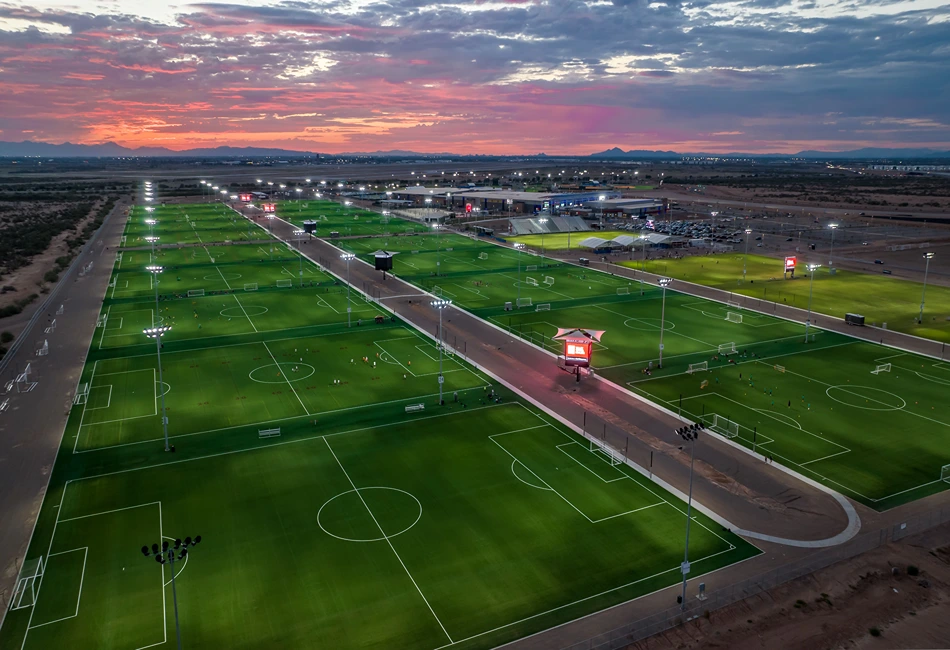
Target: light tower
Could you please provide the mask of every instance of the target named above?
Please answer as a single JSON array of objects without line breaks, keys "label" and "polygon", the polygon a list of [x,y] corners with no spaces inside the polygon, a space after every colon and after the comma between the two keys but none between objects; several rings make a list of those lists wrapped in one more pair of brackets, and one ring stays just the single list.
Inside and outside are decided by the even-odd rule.
[{"label": "light tower", "polygon": [[665,299],[667,286],[672,283],[672,278],[660,278],[658,282],[662,288],[661,317],[661,322],[659,346],[659,353],[658,368],[662,368],[663,348],[664,350],[663,338],[665,322]]},{"label": "light tower", "polygon": [[745,253],[743,263],[743,281],[747,280],[746,279],[747,269],[747,261],[749,241],[752,232],[751,228],[746,228],[745,231],[746,236],[745,247]]},{"label": "light tower", "polygon": [[350,261],[354,259],[355,255],[351,253],[342,253],[341,258],[346,262],[347,272],[347,305],[348,327],[351,327],[351,315],[350,292],[350,276],[349,272],[350,266]]},{"label": "light tower", "polygon": [[518,252],[518,292],[517,296],[518,302],[516,302],[516,307],[520,307],[520,292],[522,280],[521,271],[521,252],[525,247],[525,243],[517,242],[512,245]]},{"label": "light tower", "polygon": [[925,298],[929,265],[930,260],[934,257],[935,253],[933,252],[926,252],[923,256],[926,261],[925,264],[925,272],[920,309],[918,320],[918,322],[922,324],[922,319],[925,302]]},{"label": "light tower", "polygon": [[443,392],[444,377],[442,364],[443,356],[444,340],[442,320],[442,312],[451,305],[452,301],[447,299],[440,299],[431,302],[431,305],[439,311],[439,330],[438,334],[439,360],[439,373],[438,377],[439,391],[439,399],[440,405],[444,405]]},{"label": "light tower", "polygon": [[830,224],[829,226],[832,231],[832,235],[830,251],[829,258],[829,266],[833,266],[833,252],[835,237],[835,233],[838,227],[838,224]]},{"label": "light tower", "polygon": [[140,550],[146,558],[154,556],[157,562],[163,566],[166,562],[170,565],[171,581],[173,588],[173,599],[175,615],[177,643],[178,650],[182,648],[179,618],[177,602],[176,579],[174,564],[175,560],[184,560],[188,554],[188,548],[197,545],[201,540],[201,536],[197,535],[193,540],[190,536],[183,540],[176,538],[173,545],[163,539],[160,543],[154,543],[150,546],[144,545]]},{"label": "light tower", "polygon": [[822,265],[818,264],[808,264],[807,268],[810,274],[810,282],[808,306],[808,312],[805,331],[805,342],[808,343],[809,330],[811,318],[812,297],[813,291],[813,283],[815,272]]},{"label": "light tower", "polygon": [[686,610],[686,600],[687,578],[690,569],[690,565],[688,560],[689,538],[691,515],[691,500],[693,480],[693,474],[695,443],[698,438],[699,433],[705,426],[701,423],[697,423],[676,430],[675,432],[685,442],[690,442],[690,474],[686,522],[686,526],[684,556],[684,560],[681,566],[681,572],[683,577],[682,588],[682,594],[680,598],[681,609]]}]

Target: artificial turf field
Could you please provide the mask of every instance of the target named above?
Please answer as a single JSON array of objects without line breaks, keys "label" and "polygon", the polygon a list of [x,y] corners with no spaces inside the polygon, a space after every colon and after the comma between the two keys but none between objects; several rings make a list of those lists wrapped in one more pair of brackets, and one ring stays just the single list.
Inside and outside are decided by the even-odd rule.
[{"label": "artificial turf field", "polygon": [[[373,320],[380,307],[344,293],[339,285],[252,291],[221,289],[214,295],[148,301],[147,297],[107,298],[79,385],[87,397],[73,406],[27,558],[44,558],[45,570],[35,584],[35,602],[9,611],[0,632],[0,648],[138,648],[175,646],[170,570],[141,555],[141,545],[200,534],[203,540],[175,570],[183,640],[187,647],[488,648],[679,582],[686,506],[629,467],[616,463],[575,434],[447,352],[442,360],[447,403],[438,405],[439,350],[432,341],[394,319]],[[690,538],[691,578],[750,557],[758,550],[695,511]],[[150,323],[172,324],[162,343],[162,382],[158,381],[154,343],[140,333]],[[163,452],[160,398],[164,391],[173,453]],[[153,260],[121,251],[125,273]],[[367,318],[347,327],[345,305],[363,309]],[[171,269],[160,275],[159,294],[170,280]],[[260,430],[280,427],[280,435],[263,438]],[[188,269],[188,248],[175,265]],[[406,405],[424,404],[425,409],[409,413]]]},{"label": "artificial turf field", "polygon": [[[593,270],[556,263],[482,241],[458,235],[439,235],[437,248],[420,242],[435,241],[436,235],[345,240],[340,245],[369,259],[365,252],[382,247],[396,252],[394,270],[398,276],[453,301],[459,306],[556,354],[561,345],[551,339],[562,326],[607,330],[601,344],[595,346],[594,365],[598,374],[676,412],[682,407],[683,416],[712,423],[717,415],[738,427],[734,440],[881,511],[947,488],[941,469],[950,463],[950,404],[943,398],[950,383],[950,364],[813,328],[814,341],[804,343],[804,325],[668,290],[666,298],[664,368],[645,375],[649,362],[658,363],[662,290]],[[720,344],[735,343],[739,354],[716,358]],[[687,375],[689,364],[707,362],[709,371]],[[519,297],[532,304],[505,312],[504,302],[516,303]],[[729,311],[742,315],[742,323],[727,321]],[[891,363],[891,370],[872,375],[878,365]],[[537,286],[527,283],[530,276],[541,280]],[[437,259],[442,272],[434,276]]]},{"label": "artificial turf field", "polygon": [[[922,292],[922,283],[876,274],[856,272],[838,268],[833,276],[825,265],[816,271],[812,301],[812,310],[842,319],[847,312],[865,315],[868,324],[886,324],[889,329],[939,341],[950,342],[950,288],[930,283],[927,288],[923,323],[917,323]],[[710,256],[692,256],[676,259],[648,260],[644,263],[638,260],[622,263],[624,265],[760,299],[807,309],[810,283],[804,264],[800,264],[798,276],[795,280],[783,280],[781,259],[749,254],[746,270],[747,282],[742,284],[743,254],[727,253]]]},{"label": "artificial turf field", "polygon": [[[622,231],[585,231],[565,233],[548,233],[544,235],[536,234],[513,236],[505,236],[506,241],[519,242],[531,247],[539,249],[543,248],[548,251],[559,250],[578,250],[580,242],[590,237],[596,237],[609,240],[622,235],[637,236],[636,232]],[[582,254],[590,249],[581,249]]]},{"label": "artificial turf field", "polygon": [[304,200],[277,202],[277,216],[302,228],[304,220],[316,220],[315,236],[329,237],[331,232],[337,232],[341,237],[352,236],[379,235],[390,233],[426,232],[430,229],[426,225],[403,219],[374,212],[328,200]]}]

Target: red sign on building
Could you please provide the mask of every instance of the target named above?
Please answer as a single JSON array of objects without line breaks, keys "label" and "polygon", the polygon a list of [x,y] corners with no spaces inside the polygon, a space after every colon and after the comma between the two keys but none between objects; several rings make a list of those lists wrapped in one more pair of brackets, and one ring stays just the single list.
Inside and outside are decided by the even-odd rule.
[{"label": "red sign on building", "polygon": [[243,193],[239,195],[240,201],[247,203],[251,202],[252,198],[253,198],[251,194],[247,193]]},{"label": "red sign on building", "polygon": [[263,212],[268,213],[275,213],[276,211],[276,205],[272,203],[264,203],[266,204],[262,204],[262,206]]}]

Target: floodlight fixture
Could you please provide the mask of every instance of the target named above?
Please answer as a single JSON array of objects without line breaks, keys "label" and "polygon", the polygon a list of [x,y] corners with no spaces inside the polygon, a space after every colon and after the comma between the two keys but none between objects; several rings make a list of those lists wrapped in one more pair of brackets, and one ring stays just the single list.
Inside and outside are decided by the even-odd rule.
[{"label": "floodlight fixture", "polygon": [[340,257],[346,262],[347,274],[347,304],[348,328],[351,327],[351,315],[352,309],[350,301],[350,272],[349,274],[351,260],[355,259],[356,255],[352,253],[342,253]]},{"label": "floodlight fixture", "polygon": [[809,332],[811,317],[811,313],[813,289],[813,283],[816,270],[822,266],[819,264],[812,263],[805,266],[809,272],[810,276],[809,299],[808,302],[808,312],[806,321],[805,336],[805,342],[809,342]]},{"label": "floodlight fixture", "polygon": [[198,535],[193,538],[187,536],[184,541],[179,538],[174,539],[174,544],[170,545],[168,541],[163,539],[160,546],[156,543],[151,544],[151,550],[148,545],[141,546],[141,551],[146,558],[154,556],[157,563],[163,566],[163,575],[166,562],[170,567],[176,628],[177,646],[178,650],[182,649],[181,638],[181,633],[177,600],[175,561],[181,561],[187,558],[189,548],[199,544],[202,536]]},{"label": "floodlight fixture", "polygon": [[431,306],[438,310],[439,314],[438,346],[439,350],[439,372],[438,377],[440,405],[444,405],[443,390],[444,381],[443,368],[443,360],[444,338],[442,318],[442,314],[443,310],[449,307],[453,302],[449,299],[438,299],[430,302]]},{"label": "floodlight fixture", "polygon": [[928,252],[923,255],[925,262],[925,272],[920,309],[918,319],[918,323],[922,323],[923,312],[925,303],[925,299],[930,260],[935,256],[935,252]]}]

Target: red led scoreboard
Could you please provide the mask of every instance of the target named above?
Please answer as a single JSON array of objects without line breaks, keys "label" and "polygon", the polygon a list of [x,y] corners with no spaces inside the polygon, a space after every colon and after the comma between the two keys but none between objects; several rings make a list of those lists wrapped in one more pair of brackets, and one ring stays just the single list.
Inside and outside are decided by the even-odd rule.
[{"label": "red led scoreboard", "polygon": [[262,204],[262,206],[263,212],[268,213],[275,213],[276,211],[276,205],[272,203],[264,203],[266,204]]},{"label": "red led scoreboard", "polygon": [[797,258],[794,256],[785,256],[784,271],[785,275],[791,274],[794,279],[794,274],[797,262]]},{"label": "red led scoreboard", "polygon": [[252,195],[248,193],[243,193],[239,195],[239,198],[241,202],[248,203],[252,201]]},{"label": "red led scoreboard", "polygon": [[569,329],[559,328],[558,334],[553,338],[564,342],[563,362],[565,367],[590,367],[593,348],[593,343],[601,341],[600,340],[605,331],[578,329],[580,328]]}]

